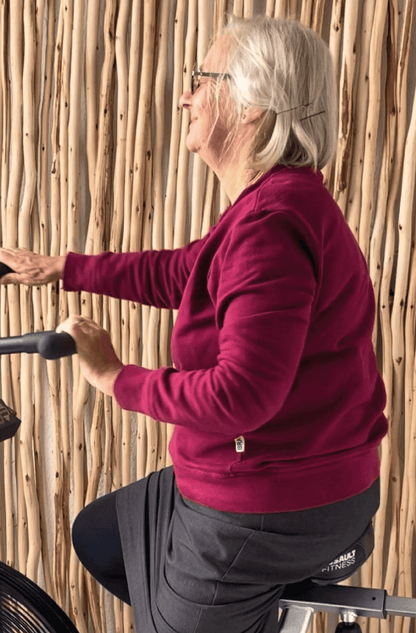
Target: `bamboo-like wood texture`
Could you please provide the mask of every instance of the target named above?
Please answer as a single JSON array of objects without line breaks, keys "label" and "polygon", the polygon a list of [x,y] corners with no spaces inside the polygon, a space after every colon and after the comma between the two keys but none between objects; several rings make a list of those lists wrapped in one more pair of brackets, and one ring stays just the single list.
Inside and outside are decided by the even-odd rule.
[{"label": "bamboo-like wood texture", "polygon": [[[72,250],[89,253],[178,247],[205,234],[228,201],[213,173],[184,147],[190,115],[177,106],[181,93],[190,87],[190,72],[195,61],[202,61],[226,11],[247,17],[257,14],[297,18],[320,33],[329,44],[335,64],[339,102],[339,138],[336,158],[324,170],[327,186],[338,201],[368,263],[376,297],[377,314],[373,340],[388,396],[386,411],[391,428],[382,445],[382,501],[375,523],[376,543],[374,555],[353,581],[408,596],[416,596],[415,516],[416,512],[416,372],[415,339],[416,254],[414,246],[414,204],[416,165],[416,95],[409,71],[415,0],[69,0],[0,0],[0,190],[1,244],[7,247],[22,247],[53,256]],[[111,399],[95,392],[80,375],[77,358],[49,362],[28,355],[1,356],[1,398],[16,410],[23,423],[17,437],[0,445],[0,557],[42,586],[65,609],[82,633],[133,632],[132,611],[98,587],[81,567],[71,547],[70,526],[78,511],[93,499],[171,463],[167,447],[173,429],[150,418],[121,411]],[[82,312],[106,326],[123,361],[154,368],[170,363],[169,336],[175,314],[130,303],[66,292],[55,285],[39,288],[1,286],[1,337],[54,327],[69,314]],[[393,622],[360,622],[364,629],[409,633],[411,621],[398,618]],[[325,625],[325,618],[316,618],[318,630]]]}]

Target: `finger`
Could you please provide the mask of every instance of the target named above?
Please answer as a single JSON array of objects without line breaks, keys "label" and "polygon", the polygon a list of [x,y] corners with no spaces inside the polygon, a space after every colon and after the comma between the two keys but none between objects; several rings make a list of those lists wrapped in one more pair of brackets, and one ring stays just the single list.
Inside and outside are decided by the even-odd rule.
[{"label": "finger", "polygon": [[89,325],[95,323],[88,318],[81,315],[70,315],[66,320],[59,324],[57,328],[56,327],[56,332],[66,332],[72,335],[75,331],[83,330],[82,326]]},{"label": "finger", "polygon": [[65,332],[69,334],[72,334],[73,328],[73,321],[74,315],[72,315],[58,325],[56,329],[56,332],[61,333],[61,332]]},{"label": "finger", "polygon": [[6,264],[11,264],[15,259],[15,252],[11,249],[0,248],[0,260]]}]

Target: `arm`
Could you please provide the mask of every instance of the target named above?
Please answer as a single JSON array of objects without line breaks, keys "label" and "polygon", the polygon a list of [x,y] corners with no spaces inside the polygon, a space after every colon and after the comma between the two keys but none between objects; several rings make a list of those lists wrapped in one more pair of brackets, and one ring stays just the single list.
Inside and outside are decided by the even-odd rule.
[{"label": "arm", "polygon": [[233,230],[227,254],[223,262],[217,290],[216,314],[219,331],[219,352],[216,365],[210,369],[191,371],[178,371],[172,368],[154,370],[128,365],[119,371],[113,387],[116,399],[121,408],[143,412],[158,420],[202,430],[213,429],[217,432],[239,434],[258,428],[275,415],[282,406],[293,384],[304,347],[316,285],[313,262],[288,216],[270,212],[259,216],[254,214]]},{"label": "arm", "polygon": [[130,253],[114,253],[108,252],[92,256],[74,253],[55,257],[41,255],[22,249],[8,249],[0,248],[0,259],[15,272],[2,275],[0,279],[1,284],[15,283],[33,286],[54,282],[62,278],[65,290],[70,291],[83,290],[94,293],[133,301],[164,308],[178,308],[188,277],[205,238],[195,241],[181,249]]},{"label": "arm", "polygon": [[174,309],[178,308],[190,273],[204,240],[197,240],[182,248],[173,250],[149,251],[129,253],[116,253],[108,252],[93,256],[84,255],[73,253],[68,254],[63,275],[64,289],[69,291],[82,290],[93,293],[132,301],[157,307]]}]

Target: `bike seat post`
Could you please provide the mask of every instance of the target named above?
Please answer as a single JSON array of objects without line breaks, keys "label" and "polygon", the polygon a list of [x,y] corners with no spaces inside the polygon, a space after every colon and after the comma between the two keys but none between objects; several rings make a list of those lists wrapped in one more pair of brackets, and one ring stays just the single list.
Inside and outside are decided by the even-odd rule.
[{"label": "bike seat post", "polygon": [[335,633],[362,633],[360,625],[356,622],[357,616],[354,612],[348,611],[341,613],[341,617],[342,621],[338,624],[335,630]]},{"label": "bike seat post", "polygon": [[314,611],[312,607],[305,606],[291,605],[282,609],[282,613],[279,619],[277,631],[279,633],[307,633],[308,628]]}]

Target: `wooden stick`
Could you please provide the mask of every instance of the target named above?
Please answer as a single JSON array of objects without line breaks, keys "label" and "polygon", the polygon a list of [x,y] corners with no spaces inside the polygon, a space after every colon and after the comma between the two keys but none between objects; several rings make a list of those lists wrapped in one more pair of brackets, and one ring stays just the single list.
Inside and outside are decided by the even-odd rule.
[{"label": "wooden stick", "polygon": [[[23,106],[22,102],[23,88],[22,84],[23,64],[23,0],[17,0],[13,6],[13,10],[10,14],[10,69],[11,91],[11,133],[10,142],[13,149],[7,196],[6,215],[7,234],[3,237],[5,245],[13,248],[17,246],[18,234],[18,210],[23,171]],[[17,556],[19,570],[25,570],[27,557],[27,533],[25,527],[27,523],[26,510],[23,495],[23,479],[20,465],[19,452],[19,440],[20,436],[19,431],[14,440],[15,456],[15,470],[17,493],[17,539],[7,543],[7,548],[13,547],[18,543]],[[20,309],[19,290],[17,286],[8,287],[7,293],[9,312],[9,335],[14,336],[21,333],[20,324]],[[12,380],[12,405],[16,412],[21,419],[20,366],[20,357],[15,355],[10,359]],[[15,551],[8,551],[7,558],[14,561]]]},{"label": "wooden stick", "polygon": [[[378,301],[382,274],[381,267],[382,261],[381,250],[384,228],[387,222],[388,226],[393,224],[394,208],[388,209],[389,201],[389,191],[392,177],[391,172],[396,169],[394,156],[397,150],[395,146],[397,117],[397,92],[396,77],[398,68],[396,55],[397,45],[397,32],[398,16],[397,5],[394,11],[391,7],[391,27],[389,31],[392,42],[388,47],[389,55],[387,78],[385,135],[375,223],[371,240],[370,261],[370,272],[373,282],[376,299],[377,313],[380,306],[385,306],[385,295],[390,285],[391,265],[387,270],[388,285]],[[384,544],[387,536],[385,528],[388,498],[388,482],[390,477],[391,459],[391,437],[386,437],[383,443],[381,469],[382,474],[380,507],[375,519],[375,543],[372,586],[383,587],[383,556]],[[391,343],[390,338],[383,351],[383,359],[384,373],[388,367],[388,396],[392,395],[390,386],[392,381],[391,362]],[[377,327],[378,319],[376,314],[373,342],[375,349],[377,348]],[[385,309],[381,319],[386,321]],[[391,411],[386,413],[391,419]],[[376,628],[372,624],[371,631]],[[386,323],[384,329],[390,325]]]},{"label": "wooden stick", "polygon": [[[126,156],[124,190],[123,231],[121,250],[126,253],[130,248],[132,200],[134,163],[134,152],[139,91],[138,78],[139,74],[142,30],[141,25],[141,2],[133,3],[131,19],[131,36],[128,75],[128,96],[127,117]],[[131,414],[127,411],[120,412],[116,407],[113,423],[113,433],[114,437],[112,477],[114,489],[131,482]],[[121,358],[124,363],[130,363],[130,333],[129,329],[130,311],[128,302],[121,301]]]},{"label": "wooden stick", "polygon": [[252,18],[254,14],[254,11],[253,0],[244,0],[244,18]]},{"label": "wooden stick", "polygon": [[[148,126],[152,96],[154,48],[156,21],[156,9],[154,0],[145,3],[143,18],[144,30],[142,67],[139,104],[135,144],[135,169],[133,177],[132,209],[130,243],[130,250],[136,251],[141,249],[145,193],[146,157]],[[131,303],[129,316],[130,328],[130,363],[139,364],[139,346],[141,322],[141,311],[139,306]],[[146,436],[146,427],[145,416],[138,414],[139,430],[137,439],[138,447],[137,459],[141,469],[137,476],[144,476],[145,468],[145,448],[144,443]]]},{"label": "wooden stick", "polygon": [[[174,248],[182,247],[185,243],[186,237],[187,196],[187,188],[189,161],[189,152],[186,146],[185,141],[189,131],[189,111],[183,108],[182,116],[181,139],[179,149],[179,157],[177,187],[176,209],[174,231]],[[188,7],[188,28],[186,36],[185,51],[184,76],[183,79],[184,87],[184,91],[190,90],[191,84],[191,75],[190,75],[195,57],[197,24],[197,0],[190,0]]]},{"label": "wooden stick", "polygon": [[[406,358],[405,389],[405,404],[413,398],[414,338],[414,304],[416,289],[416,280],[412,278],[408,296],[406,320],[406,341],[402,337],[403,323],[398,324],[397,319],[404,312],[400,301],[406,290],[406,286],[409,281],[409,272],[410,252],[412,236],[413,204],[415,191],[416,179],[414,172],[414,159],[416,148],[416,94],[415,94],[410,124],[407,136],[403,165],[402,189],[399,213],[399,246],[396,291],[392,318],[393,332],[400,334],[400,341],[398,345],[400,351],[406,343],[406,348],[403,354]],[[399,541],[400,563],[400,571],[407,567],[405,556],[409,551],[413,534],[411,522],[414,515],[406,502],[402,507],[400,529],[401,537]],[[411,418],[412,407],[405,406],[405,418],[408,422],[405,434],[405,453],[409,454],[411,437],[413,426]],[[405,459],[404,481],[410,487],[413,481],[414,463],[410,464]],[[411,579],[401,574],[399,581],[399,590],[404,591],[411,586]],[[411,538],[410,544],[404,537],[406,532]],[[394,344],[395,338],[393,335],[393,353],[395,349]],[[413,498],[409,503],[413,505]],[[414,267],[411,268],[414,276]],[[407,513],[410,518],[410,523],[408,520]]]},{"label": "wooden stick", "polygon": [[[70,453],[64,453],[64,429],[68,427],[66,423],[67,417],[67,373],[63,367],[69,363],[63,360],[60,372],[56,364],[48,361],[47,365],[53,416],[54,442],[54,502],[55,528],[53,554],[53,575],[55,586],[55,598],[62,608],[66,603],[66,578],[69,560],[66,552],[65,525],[64,514],[69,502],[64,491],[69,475],[69,465],[65,474],[65,454],[70,460]],[[54,89],[52,113],[51,148],[52,153],[51,186],[51,256],[60,254],[61,227],[60,216],[60,139],[59,129],[61,98],[63,35],[64,31],[64,6],[62,3],[59,15],[55,45],[54,70],[55,85]],[[47,329],[55,329],[59,302],[56,291],[56,286],[48,285],[48,316]],[[61,393],[64,399],[65,405],[60,408],[59,379],[59,373],[61,373]],[[64,302],[62,293],[59,301]]]},{"label": "wooden stick", "polygon": [[[143,350],[142,364],[149,369],[158,369],[158,342],[159,310],[153,307],[142,306]],[[152,212],[146,210],[152,207],[151,201],[152,197],[152,155],[150,150],[151,146],[150,128],[148,132],[147,153],[149,160],[146,170],[146,179],[144,208],[146,211],[144,218],[144,227],[142,245],[143,250],[147,250],[151,248],[152,223]],[[145,416],[147,454],[145,476],[158,470],[158,423],[149,416]]]},{"label": "wooden stick", "polygon": [[173,234],[173,221],[175,205],[180,135],[182,119],[182,113],[179,105],[179,100],[183,90],[183,75],[182,71],[184,50],[183,41],[183,36],[186,4],[185,0],[181,0],[176,4],[176,9],[174,31],[174,70],[173,83],[172,106],[171,134],[170,138],[169,160],[167,186],[165,203],[164,248],[168,249],[173,248],[174,243]]},{"label": "wooden stick", "polygon": [[374,21],[374,16],[375,4],[374,0],[368,0],[363,6],[360,48],[360,64],[357,70],[358,82],[356,88],[357,93],[360,97],[353,116],[356,121],[356,126],[354,142],[352,153],[352,164],[350,170],[350,180],[348,190],[347,208],[344,211],[349,225],[355,237],[358,241],[362,190],[362,177],[365,147],[367,112],[368,114],[369,84],[367,78],[371,43],[372,25]]},{"label": "wooden stick", "polygon": [[[170,2],[165,2],[158,16],[157,61],[154,102],[155,108],[155,128],[153,162],[153,203],[154,209],[152,235],[152,248],[158,250],[163,248],[164,201],[163,190],[163,160],[165,140],[165,89],[168,61],[168,43]],[[169,343],[166,328],[161,328],[162,311],[152,307],[150,320],[152,324],[157,319],[158,324],[155,342],[158,341],[159,355],[155,361],[155,367],[167,365],[168,347]],[[158,449],[156,469],[165,467],[167,451],[166,424],[160,424],[158,430]],[[161,363],[161,355],[167,360]]]},{"label": "wooden stick", "polygon": [[[344,0],[335,0],[332,6],[331,20],[329,38],[329,47],[331,54],[334,68],[335,82],[335,86],[337,94],[337,101],[339,104],[339,86],[337,81],[340,75],[340,69],[341,51],[343,28],[343,22]],[[323,170],[324,178],[327,188],[336,199],[335,191],[336,187],[334,180],[335,178],[335,169],[336,157],[334,157]]]},{"label": "wooden stick", "polygon": [[98,141],[98,128],[97,85],[97,50],[99,45],[98,32],[100,5],[99,0],[89,0],[88,4],[87,25],[86,52],[85,75],[86,104],[87,118],[87,137],[86,152],[89,178],[88,179],[91,199],[93,198],[95,190],[95,177],[96,157]]},{"label": "wooden stick", "polygon": [[[114,211],[111,231],[110,250],[115,251],[121,251],[121,246],[124,212],[124,191],[126,156],[127,128],[128,116],[128,75],[127,42],[128,22],[130,15],[131,3],[127,0],[122,0],[120,4],[116,30],[115,49],[118,82],[117,111],[117,144],[114,177]],[[114,327],[114,335],[120,331],[118,323]]]},{"label": "wooden stick", "polygon": [[[338,192],[343,192],[347,191],[347,184],[349,177],[349,169],[351,162],[351,151],[353,139],[353,109],[354,103],[353,94],[356,72],[357,27],[358,25],[359,11],[357,11],[357,4],[352,0],[347,0],[345,4],[345,20],[343,34],[342,64],[341,69],[339,103],[339,129],[336,166],[336,170],[338,186]],[[345,202],[343,205],[338,198],[341,207],[345,208]]]},{"label": "wooden stick", "polygon": [[301,9],[300,22],[305,26],[309,28],[311,27],[312,23],[312,10],[313,0],[303,0],[302,4],[301,5]]},{"label": "wooden stick", "polygon": [[[133,141],[132,126],[134,118],[129,116],[129,74],[127,50],[127,31],[130,14],[130,2],[123,1],[120,5],[116,32],[115,51],[118,75],[118,84],[117,139],[117,151],[114,178],[114,211],[110,245],[110,250],[117,252],[122,251],[122,231],[130,221],[130,217],[126,218],[124,205],[127,162],[127,149],[128,137]],[[117,353],[122,357],[122,337],[121,308],[119,300],[110,299],[110,328],[112,342]],[[126,451],[121,462],[122,473],[120,469],[120,458],[115,462],[115,474],[120,473],[117,478],[116,487],[130,483],[130,456]],[[120,451],[121,436],[125,427],[120,408],[114,402],[112,408],[114,434],[117,439],[117,450]],[[133,33],[132,27],[132,37],[138,50],[137,33]],[[127,424],[130,428],[130,413],[126,411]],[[129,137],[128,123],[130,123],[130,135]],[[132,42],[131,54],[134,55]],[[129,334],[124,330],[124,337]],[[130,147],[134,147],[132,141]],[[130,441],[127,446],[130,448]]]},{"label": "wooden stick", "polygon": [[78,250],[79,238],[79,218],[80,214],[79,205],[80,149],[80,121],[81,99],[81,84],[83,76],[83,46],[84,0],[78,0],[74,3],[73,24],[73,35],[71,57],[70,89],[68,134],[69,138],[68,149],[68,209],[71,219],[68,223],[68,250]]},{"label": "wooden stick", "polygon": [[[393,366],[393,415],[391,427],[392,446],[391,491],[394,515],[398,517],[400,508],[400,494],[402,482],[400,460],[400,421],[403,409],[405,352],[404,335],[404,309],[408,280],[412,233],[412,217],[407,200],[411,187],[403,178],[403,188],[398,220],[399,232],[399,244],[395,290],[392,314],[392,344]],[[386,578],[386,583],[393,584],[393,577]]]},{"label": "wooden stick", "polygon": [[[407,299],[405,329],[405,351],[404,430],[405,445],[404,470],[400,512],[399,548],[399,568],[400,572],[398,590],[408,595],[412,590],[411,555],[409,551],[412,541],[414,519],[412,497],[414,490],[414,432],[413,428],[414,386],[414,304],[415,300],[414,251],[410,270],[411,274]],[[400,151],[394,162],[395,168],[392,179],[392,188],[397,194],[399,179],[396,170],[401,172],[402,168],[404,139],[407,120],[407,96],[406,92],[409,57],[410,32],[414,14],[414,3],[406,2],[404,14],[398,71],[397,91],[398,95],[398,135],[400,142]],[[415,115],[415,100],[414,102],[411,123],[407,134],[405,161],[409,161],[409,154],[415,135],[414,119]],[[412,182],[406,182],[409,166],[403,164],[403,180],[402,199],[403,204],[409,204],[409,198]],[[402,628],[408,631],[408,626],[405,620]],[[395,624],[395,629],[401,625],[399,619]]]},{"label": "wooden stick", "polygon": [[[36,191],[36,179],[37,171],[35,145],[35,127],[33,113],[35,108],[33,87],[36,57],[36,35],[34,3],[25,0],[24,9],[24,23],[25,51],[23,73],[23,123],[24,129],[23,144],[25,179],[25,190],[20,212],[18,228],[19,234],[19,244],[27,249],[31,247],[30,231],[31,223],[31,217]],[[35,473],[32,444],[33,440],[32,369],[32,358],[26,355],[22,359],[22,417],[25,423],[21,426],[20,446],[24,484],[23,488],[27,514],[29,537],[28,542],[29,547],[26,571],[26,575],[36,583],[41,550],[39,511],[39,504],[36,492]],[[29,287],[20,287],[23,332],[30,332],[32,328],[31,309],[30,310],[31,294]]]},{"label": "wooden stick", "polygon": [[[0,49],[0,78],[2,113],[1,174],[1,225],[2,243],[6,245],[8,236],[7,217],[7,195],[9,180],[10,123],[11,117],[9,75],[9,64],[6,58],[6,48],[9,44],[7,27],[8,19],[8,6],[4,2],[0,6],[0,36],[4,44]],[[13,464],[14,440],[10,439],[4,443],[3,454],[4,517],[5,523],[2,557],[9,565],[14,566],[15,560],[14,520],[15,516],[12,477]],[[1,360],[1,381],[2,395],[6,403],[13,403],[10,358],[3,356]],[[7,336],[9,332],[9,310],[6,286],[2,287],[0,294],[1,311],[0,316],[0,324],[2,336]]]},{"label": "wooden stick", "polygon": [[[12,476],[13,470],[13,452],[14,438],[4,442],[4,452],[3,456],[4,460],[4,485],[5,529],[5,551],[3,559],[9,565],[14,567],[15,563],[15,533],[14,529],[15,515],[15,509],[13,497],[13,480]],[[6,403],[12,403],[12,380],[10,359],[6,356],[2,356],[1,361],[1,381],[2,397]],[[1,291],[2,306],[1,317],[1,328],[2,336],[8,336],[9,330],[9,320],[8,307],[6,293],[6,288],[2,286]]]},{"label": "wooden stick", "polygon": [[311,28],[317,33],[322,36],[322,32],[324,19],[325,7],[325,0],[316,0],[313,7],[312,16]]},{"label": "wooden stick", "polygon": [[[69,141],[67,131],[69,127],[69,115],[68,108],[70,101],[70,76],[72,41],[72,33],[74,25],[74,7],[73,0],[68,0],[64,8],[64,33],[63,46],[60,121],[61,153],[61,167],[62,171],[61,186],[61,216],[62,220],[61,243],[61,252],[68,250],[77,250],[77,245],[78,232],[70,226],[72,222],[71,211],[67,201],[73,202],[76,189],[76,175],[68,172],[70,163],[72,168],[78,169],[73,160],[69,163]],[[74,514],[76,515],[83,508],[84,484],[83,455],[85,451],[83,433],[83,412],[87,396],[88,388],[86,381],[79,376],[79,366],[78,361],[76,357],[72,360],[74,388],[73,420],[74,432],[73,472],[74,482]],[[78,574],[79,562],[73,550],[71,550],[69,572],[71,605],[74,618],[77,627],[82,633],[86,633],[86,624],[83,613]],[[70,293],[66,298],[68,305],[69,314],[79,313],[78,297],[74,293]],[[77,21],[76,28],[83,30],[79,23],[80,14],[78,10],[75,14]],[[64,174],[68,174],[68,179],[71,183],[71,197],[69,197],[69,188]],[[74,57],[75,65],[78,53],[74,50]],[[74,95],[78,99],[78,90]],[[72,122],[72,126],[76,127],[76,123]],[[62,364],[65,369],[67,364]]]},{"label": "wooden stick", "polygon": [[[48,4],[47,39],[45,58],[43,100],[41,108],[40,149],[40,216],[39,227],[40,241],[39,252],[49,254],[50,221],[48,203],[49,177],[49,166],[50,162],[49,149],[49,121],[52,85],[55,21],[55,0],[50,0]],[[35,423],[37,427],[35,438],[39,436],[39,450],[36,461],[36,472],[41,508],[42,555],[46,589],[49,595],[55,597],[53,577],[52,573],[48,540],[45,536],[48,532],[48,527],[45,496],[46,486],[41,483],[40,479],[45,477],[44,468],[42,433],[44,418],[39,414],[41,410],[42,390],[40,386],[40,373],[43,369],[43,364],[38,357],[35,361],[35,370],[38,377],[35,381],[37,385],[35,410],[36,416]],[[36,320],[35,328],[40,329],[46,325],[46,330],[50,320],[48,315],[49,303],[49,291],[44,285],[41,290],[42,294],[42,311]],[[43,47],[38,45],[38,58],[36,66],[40,68],[36,78],[37,94],[37,100],[39,97],[41,82],[39,75],[41,67],[39,57]],[[42,10],[37,13],[37,30],[40,35],[43,31],[43,3],[41,3]],[[57,383],[51,384],[49,375],[49,385],[55,395],[58,388]],[[42,42],[42,38],[39,34],[37,42]],[[57,371],[53,376],[57,379]]]},{"label": "wooden stick", "polygon": [[380,78],[382,74],[381,66],[382,62],[382,51],[385,21],[387,16],[387,0],[380,0],[375,4],[375,9],[372,29],[369,62],[369,94],[368,115],[366,129],[366,138],[363,169],[361,215],[360,220],[359,245],[368,261],[370,228],[374,203],[373,185],[377,150],[377,135],[379,123],[381,95],[381,83]]},{"label": "wooden stick", "polygon": [[[370,273],[373,283],[376,300],[376,306],[378,306],[378,295],[381,276],[381,245],[384,229],[388,195],[391,173],[393,168],[397,119],[397,92],[396,88],[397,74],[397,59],[398,25],[399,18],[397,1],[390,9],[390,27],[388,36],[390,40],[387,47],[388,57],[386,92],[386,111],[385,132],[383,146],[383,153],[374,226],[372,234],[369,263]],[[378,313],[376,311],[375,325],[373,337],[373,345],[376,346]]]},{"label": "wooden stick", "polygon": [[[198,155],[193,155],[193,175],[191,203],[192,207],[190,235],[190,242],[201,237],[204,194],[207,174],[207,166]],[[197,52],[197,60],[200,65],[207,53],[209,45],[209,38],[210,22],[206,14],[206,4],[199,3],[198,8],[198,29]],[[235,4],[233,14],[242,17],[243,11],[243,3]]]},{"label": "wooden stick", "polygon": [[214,32],[213,35],[213,42],[217,39],[218,35],[224,24],[224,19],[227,8],[227,4],[226,0],[215,0],[214,8],[213,27]]},{"label": "wooden stick", "polygon": [[[387,393],[387,406],[385,412],[391,426],[393,414],[393,365],[392,336],[390,316],[390,290],[391,280],[394,263],[396,226],[395,225],[395,209],[398,190],[400,186],[407,120],[406,109],[406,95],[407,57],[408,39],[405,34],[409,32],[409,5],[413,9],[413,3],[407,3],[403,25],[403,32],[400,59],[397,69],[398,78],[397,83],[397,129],[395,153],[387,203],[386,238],[384,253],[383,269],[380,290],[380,308],[381,330],[383,349],[383,379]],[[374,571],[373,578],[374,586],[386,586],[387,591],[393,591],[395,586],[397,565],[395,540],[398,534],[397,517],[397,511],[393,515],[393,527],[390,535],[385,533],[385,525],[388,500],[389,485],[391,477],[395,477],[395,472],[391,473],[391,465],[393,445],[392,433],[388,434],[382,443],[381,476],[381,499],[380,508],[376,516],[375,527],[375,534],[376,538]],[[383,562],[377,554],[383,550],[384,539],[390,541],[386,578],[383,584],[382,578]]]},{"label": "wooden stick", "polygon": [[[102,455],[101,436],[104,417],[104,394],[97,390],[95,399],[91,430],[90,440],[91,464],[85,501],[85,507],[89,504],[97,497],[98,485],[100,480],[102,469]],[[100,632],[103,628],[99,606],[99,600],[96,582],[88,573],[86,579],[88,594],[88,600],[91,618],[95,629]]]},{"label": "wooden stick", "polygon": [[8,47],[8,33],[7,28],[8,14],[8,7],[5,2],[0,5],[0,34],[3,44],[0,48],[0,79],[1,101],[1,130],[2,134],[1,151],[1,164],[0,197],[1,203],[0,208],[2,220],[1,227],[1,238],[3,244],[7,232],[4,223],[6,216],[7,193],[9,178],[9,159],[10,137],[10,99],[9,74],[8,69],[9,63],[6,57],[6,47]]},{"label": "wooden stick", "polygon": [[244,0],[235,0],[233,8],[233,15],[234,15],[241,18],[244,16]]},{"label": "wooden stick", "polygon": [[271,18],[274,17],[275,13],[275,0],[267,0],[266,11],[266,16]]},{"label": "wooden stick", "polygon": [[[370,273],[373,283],[376,300],[376,314],[373,338],[373,347],[377,350],[378,330],[378,314],[385,301],[380,292],[382,276],[382,261],[381,244],[385,226],[387,222],[387,218],[394,210],[388,211],[388,188],[391,178],[391,172],[395,147],[397,102],[394,84],[387,92],[386,117],[386,134],[384,143],[381,174],[378,197],[377,213],[371,240],[370,261]],[[385,526],[388,496],[388,489],[385,484],[384,476],[388,482],[391,463],[391,447],[390,438],[386,438],[382,446],[382,461],[381,468],[383,475],[383,480],[381,484],[381,496],[380,507],[376,517],[375,526],[375,547],[373,559],[373,566],[372,587],[382,587],[383,563],[383,553],[385,537]],[[385,353],[391,349],[390,341],[383,350],[383,367],[391,366],[390,360],[391,356]],[[390,75],[396,72],[396,68],[389,65]],[[390,279],[391,267],[388,271],[388,278]]]}]

